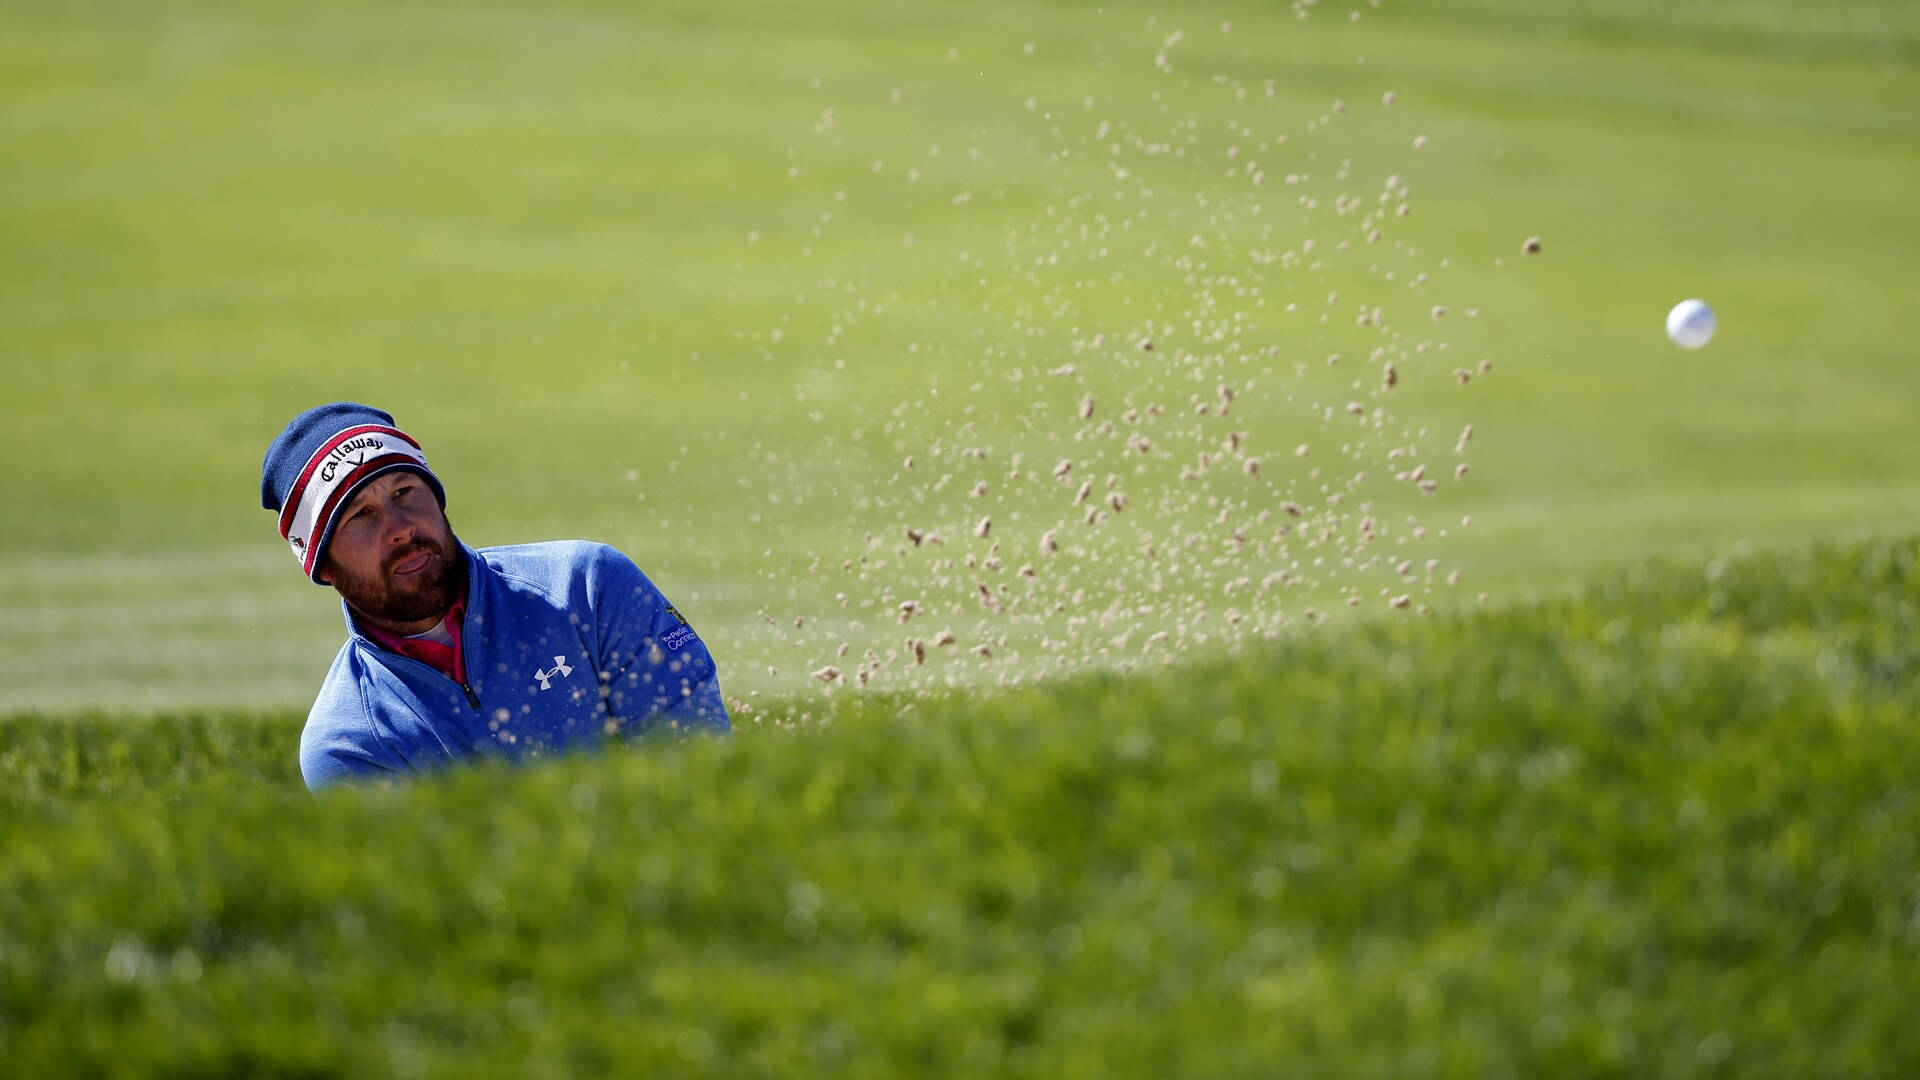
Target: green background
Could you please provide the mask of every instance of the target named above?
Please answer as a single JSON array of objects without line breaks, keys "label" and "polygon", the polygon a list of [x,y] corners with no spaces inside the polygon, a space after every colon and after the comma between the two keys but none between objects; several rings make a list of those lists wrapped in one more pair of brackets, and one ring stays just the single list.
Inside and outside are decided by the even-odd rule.
[{"label": "green background", "polygon": [[[1412,251],[1392,285],[1358,264],[1268,273],[1272,298],[1386,304],[1410,335],[1428,303],[1445,303],[1452,357],[1412,369],[1396,417],[1446,445],[1462,421],[1476,423],[1471,480],[1444,488],[1442,512],[1476,521],[1435,555],[1494,597],[1565,588],[1598,564],[1650,552],[1707,554],[1908,526],[1920,501],[1905,393],[1916,245],[1920,17],[1910,5],[1388,3],[1349,23],[1345,6],[1224,5],[1205,14],[1116,5],[503,5],[30,4],[0,8],[0,358],[8,391],[0,405],[0,710],[302,705],[341,635],[333,597],[302,584],[255,498],[259,453],[288,416],[324,399],[369,400],[420,437],[449,486],[456,529],[475,545],[583,535],[621,545],[683,606],[720,657],[730,693],[794,694],[845,629],[784,641],[761,619],[826,618],[846,583],[803,572],[816,554],[831,569],[936,500],[901,486],[900,458],[965,422],[953,389],[980,382],[978,442],[1047,464],[1077,390],[1004,380],[1058,364],[1075,329],[1122,334],[1156,301],[1171,326],[1199,294],[1145,238],[1185,239],[1200,201],[1246,190],[1223,174],[1228,122],[1291,140],[1265,155],[1273,175],[1299,170],[1324,200],[1403,176],[1415,213],[1382,226]],[[1037,314],[1028,256],[1061,248],[1028,226],[1098,186],[1088,158],[1050,168],[1098,119],[1163,136],[1185,117],[1204,165],[1125,155],[1161,188],[1147,220],[1088,282],[1071,317]],[[1262,217],[1216,230],[1215,245],[1252,250],[1256,223],[1282,248],[1355,236],[1329,206],[1297,214],[1276,194]],[[1667,307],[1696,294],[1716,305],[1721,334],[1706,351],[1680,352],[1660,332]],[[1339,343],[1304,315],[1285,322],[1268,311],[1252,342],[1316,363]],[[1312,432],[1279,402],[1247,404],[1248,430],[1274,461]],[[859,588],[912,598],[922,579],[897,565]],[[1449,396],[1444,372],[1482,357],[1495,372]],[[910,438],[874,430],[901,404],[913,406]],[[1135,368],[1114,376],[1116,392],[1163,378]],[[1171,73],[1152,60],[1177,29]],[[925,511],[953,529],[967,506]],[[1254,89],[1236,103],[1215,77]]]}]

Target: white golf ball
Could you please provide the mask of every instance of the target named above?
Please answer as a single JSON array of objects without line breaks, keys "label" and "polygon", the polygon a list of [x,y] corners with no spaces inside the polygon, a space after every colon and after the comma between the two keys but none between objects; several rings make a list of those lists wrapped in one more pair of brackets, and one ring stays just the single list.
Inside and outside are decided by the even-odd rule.
[{"label": "white golf ball", "polygon": [[1667,316],[1666,325],[1667,334],[1674,343],[1686,349],[1698,349],[1708,344],[1714,335],[1716,327],[1714,313],[1704,301],[1697,299],[1687,299],[1674,306]]}]

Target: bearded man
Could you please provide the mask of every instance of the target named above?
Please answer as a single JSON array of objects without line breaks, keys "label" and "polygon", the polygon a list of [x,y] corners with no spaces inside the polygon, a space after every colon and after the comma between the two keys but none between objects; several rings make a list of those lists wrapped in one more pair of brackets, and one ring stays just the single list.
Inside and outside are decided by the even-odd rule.
[{"label": "bearded man", "polygon": [[446,494],[416,441],[396,427],[388,412],[341,401],[311,409],[295,418],[269,446],[262,465],[262,506],[278,513],[279,530],[310,581],[332,587],[342,599],[348,635],[312,708],[301,738],[300,767],[308,787],[422,772],[461,758],[495,756],[518,760],[662,730],[730,732],[713,657],[681,615],[626,555],[602,543],[563,541],[474,549],[457,540],[444,513]]}]

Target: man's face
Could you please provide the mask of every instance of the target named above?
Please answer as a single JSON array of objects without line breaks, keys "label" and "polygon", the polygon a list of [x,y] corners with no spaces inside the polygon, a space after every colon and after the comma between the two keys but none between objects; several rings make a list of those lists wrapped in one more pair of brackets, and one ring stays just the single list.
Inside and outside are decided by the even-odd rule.
[{"label": "man's face", "polygon": [[463,557],[432,488],[417,473],[401,470],[378,477],[360,489],[340,514],[321,575],[355,611],[382,629],[403,633],[422,633],[439,621],[459,598],[464,585]]}]

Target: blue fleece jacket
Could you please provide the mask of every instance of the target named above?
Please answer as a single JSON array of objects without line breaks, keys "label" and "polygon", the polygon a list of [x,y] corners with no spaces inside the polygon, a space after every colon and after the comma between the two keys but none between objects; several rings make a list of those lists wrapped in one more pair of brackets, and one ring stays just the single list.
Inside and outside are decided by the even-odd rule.
[{"label": "blue fleece jacket", "polygon": [[630,559],[612,547],[590,542],[554,542],[474,550],[463,545],[469,572],[461,640],[467,685],[423,662],[388,651],[366,636],[347,611],[348,637],[327,676],[303,731],[300,754],[301,773],[312,790],[336,782],[429,770],[458,758],[495,754],[516,761],[599,741],[609,736],[633,737],[661,727],[727,733],[731,724],[721,698],[713,658],[685,620]]}]

